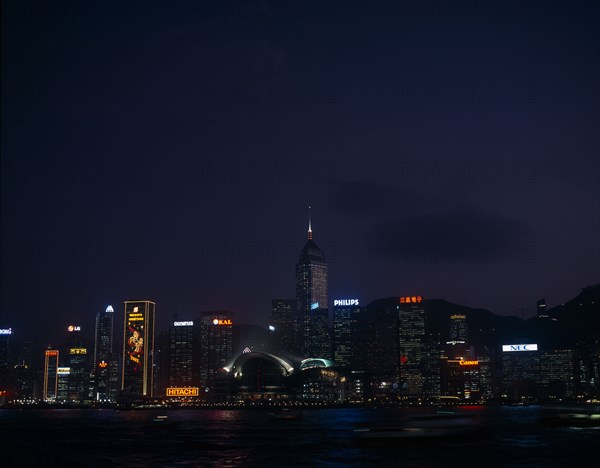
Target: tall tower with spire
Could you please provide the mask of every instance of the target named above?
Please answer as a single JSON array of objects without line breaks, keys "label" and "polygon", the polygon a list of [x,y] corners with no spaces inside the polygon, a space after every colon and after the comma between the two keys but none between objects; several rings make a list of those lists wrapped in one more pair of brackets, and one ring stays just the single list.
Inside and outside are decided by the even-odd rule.
[{"label": "tall tower with spire", "polygon": [[298,311],[298,331],[302,354],[307,357],[331,358],[331,345],[329,329],[328,290],[328,268],[324,253],[313,241],[312,221],[309,205],[309,213],[307,241],[300,253],[298,262],[296,266],[296,295]]}]

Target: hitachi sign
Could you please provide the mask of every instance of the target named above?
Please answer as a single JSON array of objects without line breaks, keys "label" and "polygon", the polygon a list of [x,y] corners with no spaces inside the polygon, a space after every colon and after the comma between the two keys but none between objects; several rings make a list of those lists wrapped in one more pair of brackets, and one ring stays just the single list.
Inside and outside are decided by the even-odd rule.
[{"label": "hitachi sign", "polygon": [[334,306],[350,306],[359,305],[359,300],[357,299],[342,299],[340,300],[334,300]]}]

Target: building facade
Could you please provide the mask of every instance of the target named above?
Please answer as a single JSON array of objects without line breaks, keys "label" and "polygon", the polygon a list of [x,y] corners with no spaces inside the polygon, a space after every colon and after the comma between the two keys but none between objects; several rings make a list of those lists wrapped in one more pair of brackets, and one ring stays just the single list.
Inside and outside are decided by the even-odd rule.
[{"label": "building facade", "polygon": [[124,325],[121,390],[128,395],[140,397],[153,397],[153,377],[155,306],[154,302],[145,300],[139,301],[124,301]]}]

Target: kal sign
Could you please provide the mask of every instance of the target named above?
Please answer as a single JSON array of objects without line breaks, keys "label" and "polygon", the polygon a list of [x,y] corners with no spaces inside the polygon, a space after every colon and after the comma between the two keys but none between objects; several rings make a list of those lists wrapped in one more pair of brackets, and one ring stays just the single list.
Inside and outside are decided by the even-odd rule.
[{"label": "kal sign", "polygon": [[503,345],[502,347],[502,351],[504,352],[521,351],[537,351],[538,349],[538,345],[536,344],[517,344],[513,345]]},{"label": "kal sign", "polygon": [[339,300],[334,300],[334,306],[358,306],[359,304],[359,300],[357,299],[337,299]]},{"label": "kal sign", "polygon": [[166,388],[166,396],[176,397],[185,396],[199,396],[199,387],[186,387],[184,388]]},{"label": "kal sign", "polygon": [[219,319],[215,318],[214,320],[213,318],[213,324],[216,325],[232,325],[232,320],[228,319]]}]

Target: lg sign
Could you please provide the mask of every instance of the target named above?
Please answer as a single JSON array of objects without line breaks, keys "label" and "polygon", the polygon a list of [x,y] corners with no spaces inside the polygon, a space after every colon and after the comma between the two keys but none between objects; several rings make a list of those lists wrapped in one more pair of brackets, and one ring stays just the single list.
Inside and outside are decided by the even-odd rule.
[{"label": "lg sign", "polygon": [[71,332],[76,331],[80,331],[81,329],[81,327],[79,326],[69,325],[68,327],[68,331]]},{"label": "lg sign", "polygon": [[359,305],[359,300],[357,299],[343,299],[341,300],[334,300],[334,306],[350,306]]}]

